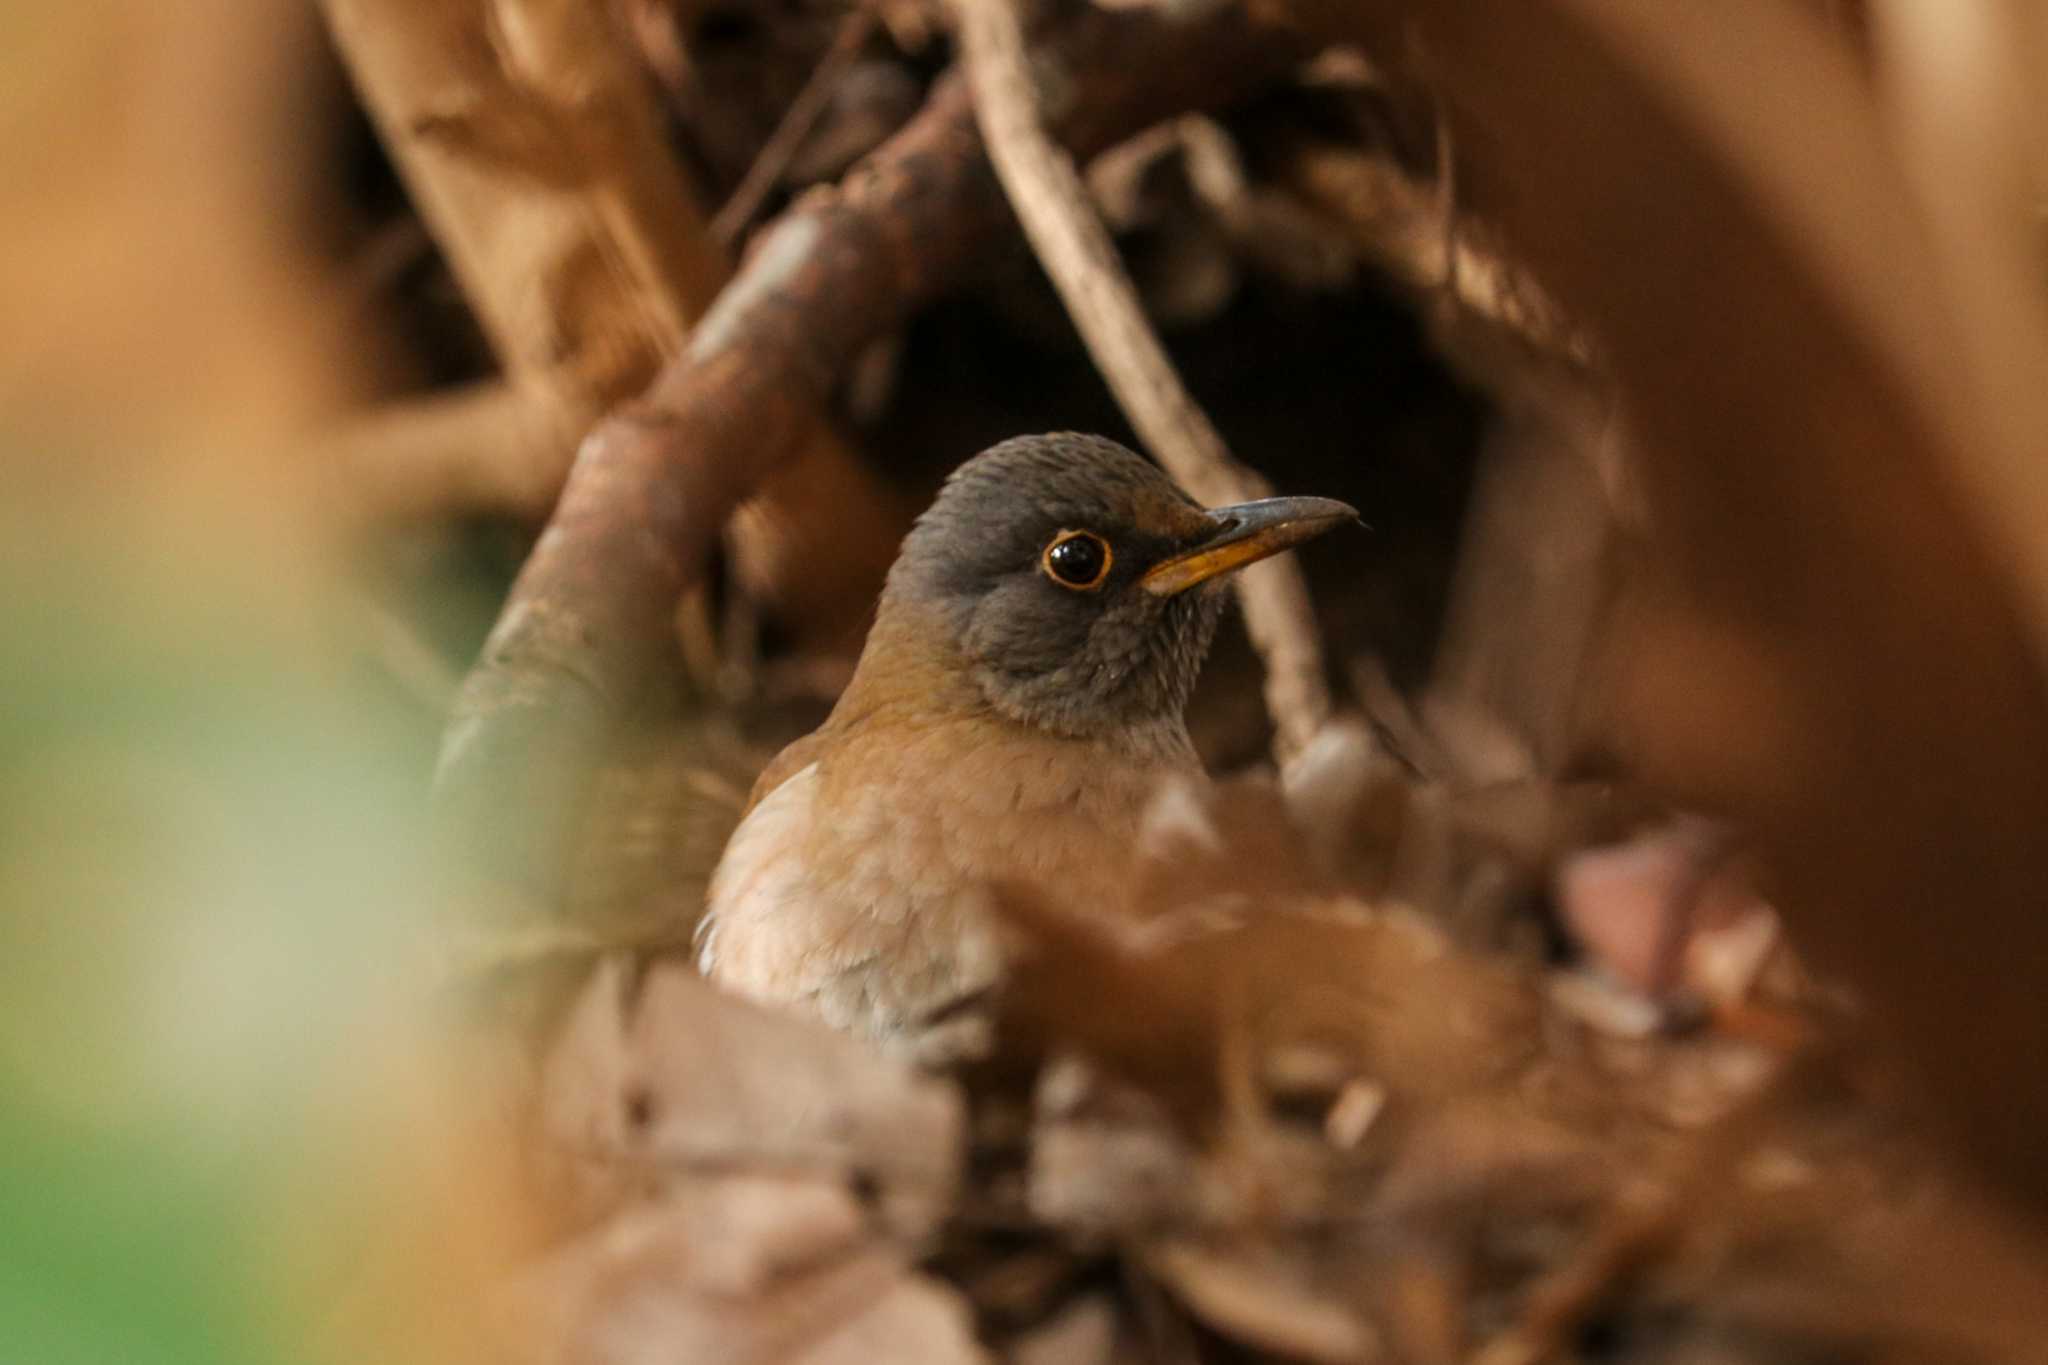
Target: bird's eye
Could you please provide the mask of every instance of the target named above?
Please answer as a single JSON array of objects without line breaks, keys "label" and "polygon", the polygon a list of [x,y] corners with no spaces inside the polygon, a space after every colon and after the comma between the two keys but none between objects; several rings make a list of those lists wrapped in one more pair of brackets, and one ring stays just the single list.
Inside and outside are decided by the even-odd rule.
[{"label": "bird's eye", "polygon": [[1090,590],[1100,587],[1107,577],[1112,561],[1110,547],[1100,536],[1084,531],[1062,531],[1046,548],[1042,556],[1042,570],[1062,586],[1079,590]]}]

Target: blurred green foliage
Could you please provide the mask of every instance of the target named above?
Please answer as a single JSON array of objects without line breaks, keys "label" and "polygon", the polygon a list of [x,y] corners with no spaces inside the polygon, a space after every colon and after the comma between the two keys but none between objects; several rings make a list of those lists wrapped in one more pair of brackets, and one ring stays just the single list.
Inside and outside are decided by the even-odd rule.
[{"label": "blurred green foliage", "polygon": [[69,536],[18,525],[0,555],[0,1358],[39,1365],[270,1362],[309,1358],[303,1305],[345,1298],[352,1254],[382,1235],[362,1188],[378,1157],[362,1107],[361,1038],[399,1025],[412,997],[400,966],[430,907],[421,848],[425,769],[416,723],[289,607],[319,612],[321,592],[254,591],[262,566],[236,562],[233,536],[220,536],[213,556],[166,553],[104,529]]}]

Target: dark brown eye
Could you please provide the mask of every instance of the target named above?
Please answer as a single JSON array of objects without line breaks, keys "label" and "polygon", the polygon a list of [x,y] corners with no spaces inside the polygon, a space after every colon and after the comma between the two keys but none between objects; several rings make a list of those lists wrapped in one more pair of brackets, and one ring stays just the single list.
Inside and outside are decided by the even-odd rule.
[{"label": "dark brown eye", "polygon": [[1042,557],[1042,569],[1052,578],[1063,586],[1080,590],[1095,589],[1103,583],[1111,566],[1112,556],[1108,544],[1100,537],[1090,532],[1062,531],[1046,548]]}]

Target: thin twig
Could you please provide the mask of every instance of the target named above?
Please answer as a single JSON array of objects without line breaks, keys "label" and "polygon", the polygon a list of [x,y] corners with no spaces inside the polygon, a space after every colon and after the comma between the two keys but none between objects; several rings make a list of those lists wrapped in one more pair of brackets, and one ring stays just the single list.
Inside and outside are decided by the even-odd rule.
[{"label": "thin twig", "polygon": [[[1214,505],[1265,496],[1271,488],[1259,475],[1233,458],[1220,435],[1185,388],[1149,322],[1105,228],[1091,206],[1072,157],[1048,136],[1034,91],[1022,24],[1011,0],[953,0],[963,57],[988,153],[1021,224],[1124,414],[1164,467],[1196,498]],[[1282,759],[1300,750],[1327,719],[1331,708],[1320,644],[1303,574],[1292,558],[1282,557],[1250,567],[1237,580],[1249,633],[1266,669],[1266,701],[1276,727],[1276,748]]]},{"label": "thin twig", "polygon": [[733,247],[757,215],[764,200],[811,133],[834,92],[874,29],[875,17],[870,5],[861,4],[845,17],[830,44],[785,115],[711,223],[711,233],[724,247]]},{"label": "thin twig", "polygon": [[1456,155],[1449,124],[1439,117],[1435,125],[1435,151],[1444,263],[1443,296],[1454,301],[1459,297],[1460,251]]}]

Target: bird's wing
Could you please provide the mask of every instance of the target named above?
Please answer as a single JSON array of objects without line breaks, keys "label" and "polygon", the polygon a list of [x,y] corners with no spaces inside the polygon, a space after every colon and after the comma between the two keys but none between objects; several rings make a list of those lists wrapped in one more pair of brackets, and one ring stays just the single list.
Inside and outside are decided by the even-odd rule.
[{"label": "bird's wing", "polygon": [[783,1001],[800,992],[808,943],[800,936],[807,917],[799,912],[806,901],[804,846],[819,783],[817,764],[812,762],[770,784],[765,773],[744,816],[729,840],[708,888],[706,913],[697,930],[698,967],[704,975],[754,998]]},{"label": "bird's wing", "polygon": [[814,763],[822,754],[824,747],[824,733],[819,729],[790,742],[761,771],[751,789],[742,816],[743,820],[772,793],[791,777]]},{"label": "bird's wing", "polygon": [[700,972],[707,977],[720,977],[722,923],[740,901],[736,889],[757,881],[765,864],[777,848],[790,848],[802,831],[795,827],[808,819],[809,798],[785,801],[782,812],[757,822],[754,818],[763,805],[793,777],[812,767],[821,747],[819,734],[814,731],[787,744],[758,774],[712,877],[704,909],[692,935]]}]

